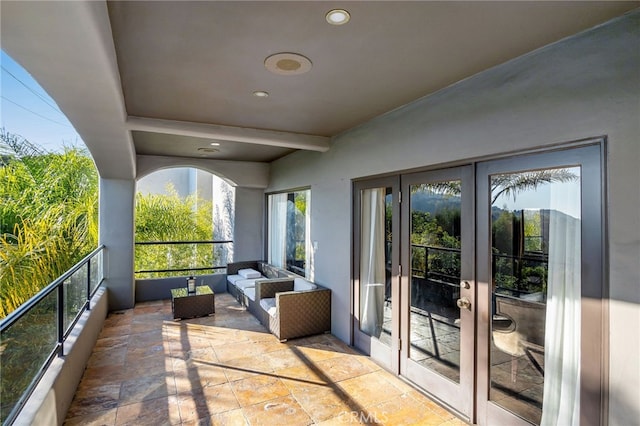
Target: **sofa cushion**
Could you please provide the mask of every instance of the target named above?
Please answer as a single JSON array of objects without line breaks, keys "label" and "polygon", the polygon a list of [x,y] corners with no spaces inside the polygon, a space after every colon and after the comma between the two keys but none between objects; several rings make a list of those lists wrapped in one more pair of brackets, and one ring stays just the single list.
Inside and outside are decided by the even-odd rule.
[{"label": "sofa cushion", "polygon": [[230,284],[234,284],[234,286],[236,282],[240,280],[244,280],[245,278],[240,275],[234,274],[235,275],[231,275],[227,276],[227,280]]},{"label": "sofa cushion", "polygon": [[276,299],[274,298],[267,298],[265,299],[261,299],[260,301],[260,305],[263,310],[268,313],[271,317],[275,317],[276,315],[277,308],[276,307]]},{"label": "sofa cushion", "polygon": [[251,287],[249,288],[245,288],[244,291],[245,296],[247,296],[250,300],[255,301],[255,297],[256,291],[255,287]]},{"label": "sofa cushion", "polygon": [[301,278],[295,278],[294,281],[294,291],[300,291],[313,290],[317,288],[317,286],[309,281],[305,279]]},{"label": "sofa cushion", "polygon": [[237,289],[243,292],[248,288],[252,288],[256,286],[255,285],[256,279],[244,279],[246,280],[242,280],[236,281],[235,285]]},{"label": "sofa cushion", "polygon": [[278,278],[279,276],[279,269],[269,264],[265,263],[261,263],[259,267],[262,272],[263,275],[268,278]]},{"label": "sofa cushion", "polygon": [[237,273],[246,279],[254,279],[262,277],[261,273],[253,269],[249,268],[247,269],[240,269]]}]

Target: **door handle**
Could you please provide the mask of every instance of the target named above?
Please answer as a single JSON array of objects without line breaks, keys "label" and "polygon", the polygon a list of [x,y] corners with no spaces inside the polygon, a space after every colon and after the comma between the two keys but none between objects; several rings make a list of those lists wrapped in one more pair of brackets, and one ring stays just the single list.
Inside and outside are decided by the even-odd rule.
[{"label": "door handle", "polygon": [[471,303],[469,299],[465,297],[458,299],[456,303],[458,307],[458,308],[463,309],[471,310]]}]

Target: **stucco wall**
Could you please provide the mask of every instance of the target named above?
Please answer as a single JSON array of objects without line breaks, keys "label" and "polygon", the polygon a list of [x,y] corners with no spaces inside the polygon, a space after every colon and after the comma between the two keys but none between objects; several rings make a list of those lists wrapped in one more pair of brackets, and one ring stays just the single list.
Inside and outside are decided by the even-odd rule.
[{"label": "stucco wall", "polygon": [[377,118],[333,139],[331,150],[325,153],[297,152],[272,164],[269,192],[311,185],[312,201],[311,237],[318,245],[315,255],[315,281],[333,289],[333,333],[348,342],[350,331],[349,306],[350,285],[351,179],[377,174],[483,157],[512,151],[528,149],[604,135],[608,137],[608,235],[610,296],[610,423],[623,425],[637,422],[640,397],[640,345],[637,331],[640,327],[640,166],[640,13],[636,12],[608,24],[549,46],[465,80],[439,92]]},{"label": "stucco wall", "polygon": [[173,168],[159,170],[151,174],[145,176],[137,181],[136,186],[137,192],[145,194],[167,194],[167,186],[170,182],[180,197],[185,197],[191,194],[191,173],[189,168]]},{"label": "stucco wall", "polygon": [[263,235],[264,221],[263,210],[264,212],[264,192],[259,189],[243,188],[237,187],[235,191],[235,213],[233,237],[234,243],[233,261],[254,260],[262,260],[262,256],[264,245]]}]

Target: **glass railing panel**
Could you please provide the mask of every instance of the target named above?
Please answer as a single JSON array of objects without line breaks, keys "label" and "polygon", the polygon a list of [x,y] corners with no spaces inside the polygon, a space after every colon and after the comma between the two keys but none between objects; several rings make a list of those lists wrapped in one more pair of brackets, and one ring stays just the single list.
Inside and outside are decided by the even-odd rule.
[{"label": "glass railing panel", "polygon": [[[0,321],[0,365],[2,370],[0,376],[0,423],[11,424],[14,420],[55,355],[61,353],[66,336],[84,310],[87,300],[90,296],[87,291],[90,287],[94,290],[100,285],[104,276],[103,269],[103,247],[100,247],[13,312]],[[89,282],[89,262],[92,266],[91,278]],[[65,332],[60,333],[58,323]]]},{"label": "glass railing panel", "polygon": [[0,377],[0,411],[1,421],[4,422],[34,379],[38,377],[41,370],[51,356],[57,345],[57,291],[53,291],[9,327],[2,331],[0,341],[0,358],[2,369]]},{"label": "glass railing panel", "polygon": [[90,259],[90,293],[93,294],[103,279],[103,251],[101,251]]},{"label": "glass railing panel", "polygon": [[64,330],[66,335],[74,324],[76,318],[84,308],[87,298],[87,264],[85,263],[82,267],[72,274],[68,279],[64,281],[64,293],[65,297],[64,310]]}]

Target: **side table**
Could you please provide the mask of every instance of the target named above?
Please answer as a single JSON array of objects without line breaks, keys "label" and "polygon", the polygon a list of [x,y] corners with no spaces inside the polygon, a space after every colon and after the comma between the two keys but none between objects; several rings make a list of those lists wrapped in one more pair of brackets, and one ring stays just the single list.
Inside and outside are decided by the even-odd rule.
[{"label": "side table", "polygon": [[207,286],[196,286],[196,294],[189,294],[186,288],[181,288],[171,289],[172,310],[174,319],[178,318],[183,319],[209,315],[215,313],[214,292]]}]

